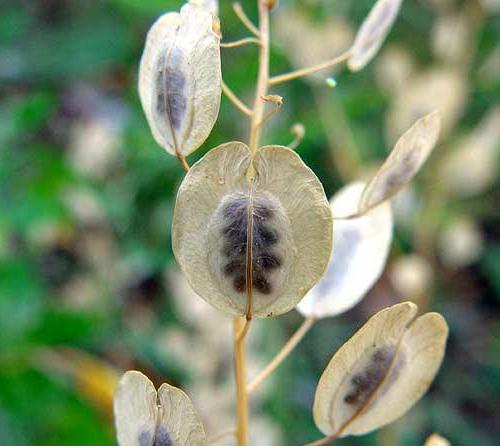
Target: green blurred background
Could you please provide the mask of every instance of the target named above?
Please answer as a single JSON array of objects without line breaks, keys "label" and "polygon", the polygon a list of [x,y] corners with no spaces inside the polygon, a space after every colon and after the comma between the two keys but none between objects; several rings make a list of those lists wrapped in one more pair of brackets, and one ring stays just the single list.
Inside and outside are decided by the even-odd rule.
[{"label": "green blurred background", "polygon": [[[180,8],[180,0],[2,0],[0,11],[0,445],[115,445],[110,404],[113,386],[121,371],[138,367],[158,384],[165,380],[187,389],[204,416],[210,435],[229,428],[234,417],[230,322],[195,300],[177,271],[171,249],[170,230],[176,190],[184,174],[177,162],[154,143],[140,106],[136,87],[138,64],[148,27],[161,12]],[[264,143],[287,144],[294,138],[289,127],[302,122],[307,132],[297,151],[322,180],[328,197],[352,178],[361,178],[386,156],[396,137],[414,119],[437,105],[446,117],[446,128],[440,145],[418,180],[394,203],[397,223],[393,249],[386,273],[360,305],[343,316],[319,322],[252,405],[254,445],[298,445],[319,437],[310,411],[316,383],[333,352],[376,310],[409,297],[423,308],[441,311],[450,323],[451,333],[445,363],[427,396],[405,418],[372,435],[339,441],[339,445],[419,445],[436,430],[456,445],[496,446],[500,432],[500,156],[498,107],[500,103],[500,2],[493,0],[405,0],[401,16],[377,60],[357,75],[343,70],[336,73],[337,88],[328,88],[323,76],[291,82],[272,91],[283,96],[286,104],[264,132]],[[304,63],[318,62],[343,50],[374,2],[370,0],[283,0],[274,15],[272,74],[278,74]],[[295,312],[256,324],[249,351],[250,374],[258,372],[300,324],[302,317]],[[223,74],[227,83],[250,105],[257,67],[257,50],[252,47],[223,50]],[[219,120],[205,145],[188,160],[192,163],[210,148],[227,141],[247,138],[245,121],[223,97]],[[222,1],[220,14],[225,41],[248,35],[235,17],[230,2]],[[255,1],[244,0],[243,7],[255,18]]]}]

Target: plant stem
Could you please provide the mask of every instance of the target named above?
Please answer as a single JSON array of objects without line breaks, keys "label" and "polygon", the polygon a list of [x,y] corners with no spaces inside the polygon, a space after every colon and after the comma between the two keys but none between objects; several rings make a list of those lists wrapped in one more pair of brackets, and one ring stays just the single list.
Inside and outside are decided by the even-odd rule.
[{"label": "plant stem", "polygon": [[350,51],[346,51],[337,57],[319,64],[294,71],[277,76],[273,77],[269,80],[269,85],[275,85],[289,81],[295,79],[308,75],[313,74],[317,72],[340,64],[346,61],[350,56]]},{"label": "plant stem", "polygon": [[253,44],[260,45],[260,39],[256,38],[248,37],[249,38],[244,38],[232,42],[222,43],[220,45],[221,48],[234,48],[245,45],[249,44]]},{"label": "plant stem", "polygon": [[258,37],[260,37],[260,33],[259,31],[248,17],[244,11],[240,3],[233,3],[233,9],[235,13],[248,30]]},{"label": "plant stem", "polygon": [[236,431],[237,445],[240,446],[248,446],[248,395],[246,389],[246,374],[245,341],[245,337],[241,335],[246,323],[245,318],[235,317],[233,326],[234,348],[234,357],[235,373],[236,387],[237,409],[237,427]]},{"label": "plant stem", "polygon": [[188,172],[190,168],[185,157],[179,153],[177,153],[176,156],[183,168],[185,172]]},{"label": "plant stem", "polygon": [[[258,0],[259,14],[259,30],[254,30],[260,39],[259,71],[255,96],[254,106],[250,117],[251,121],[250,125],[249,146],[252,156],[258,149],[265,104],[263,98],[267,93],[269,74],[269,8],[265,4],[264,0]],[[237,420],[236,437],[238,446],[248,446],[248,396],[246,385],[245,339],[250,327],[251,315],[247,314],[245,319],[238,317],[234,319],[233,327],[234,347],[234,360],[236,387],[236,409]],[[240,4],[234,4],[235,10],[242,21],[251,29],[251,23],[243,13]],[[251,286],[251,276],[249,281],[247,280],[247,286]]]},{"label": "plant stem", "polygon": [[252,381],[247,387],[247,392],[250,393],[254,391],[265,379],[273,373],[297,346],[305,336],[316,321],[315,317],[310,317],[305,319],[297,330],[274,358]]},{"label": "plant stem", "polygon": [[260,51],[259,70],[254,105],[252,113],[249,141],[249,147],[253,156],[256,153],[259,143],[261,132],[261,124],[263,117],[265,105],[263,98],[267,93],[269,78],[269,45],[270,37],[269,8],[265,4],[264,0],[259,0],[259,34],[261,42]]}]

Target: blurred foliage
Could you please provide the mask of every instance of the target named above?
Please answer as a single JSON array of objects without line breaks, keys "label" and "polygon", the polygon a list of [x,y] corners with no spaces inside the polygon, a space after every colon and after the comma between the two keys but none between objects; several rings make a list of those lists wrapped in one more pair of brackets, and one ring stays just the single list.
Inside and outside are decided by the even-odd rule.
[{"label": "blurred foliage", "polygon": [[[178,329],[189,333],[197,330],[185,322],[173,300],[171,279],[164,273],[176,263],[171,252],[170,229],[176,190],[184,174],[178,163],[155,144],[139,104],[136,88],[138,63],[148,26],[165,10],[177,9],[182,2],[166,0],[112,0],[104,1],[49,0],[3,0],[0,11],[0,445],[114,445],[111,411],[87,387],[79,385],[79,373],[89,373],[84,382],[102,379],[76,361],[73,351],[88,352],[99,367],[141,368],[158,384],[163,379],[188,388],[196,375],[193,364],[179,359],[174,346],[164,342],[165,330]],[[435,279],[427,301],[428,307],[442,312],[450,322],[451,336],[445,364],[430,393],[403,420],[380,432],[354,440],[341,440],[339,444],[365,446],[419,445],[433,430],[444,434],[455,446],[499,444],[500,424],[500,183],[498,170],[494,181],[481,195],[442,201],[428,212],[423,252],[412,230],[398,225],[393,257],[416,251],[425,256],[437,244],[436,228],[457,214],[472,217],[484,238],[484,250],[471,264],[451,269],[430,254]],[[321,179],[329,196],[344,183],[336,152],[347,140],[330,132],[346,119],[353,145],[364,165],[383,159],[389,146],[385,125],[392,98],[377,80],[377,62],[359,74],[339,71],[335,90],[298,80],[274,90],[285,98],[285,106],[263,135],[266,143],[288,144],[293,138],[288,129],[294,122],[302,122],[308,132],[297,150]],[[500,14],[483,9],[479,0],[406,0],[399,20],[386,45],[402,45],[421,68],[444,65],[432,50],[433,27],[442,15],[460,10],[475,17],[470,39],[476,46],[465,69],[469,95],[461,118],[446,139],[447,149],[478,124],[490,108],[500,104],[500,78],[491,57],[500,50]],[[332,353],[376,310],[397,300],[386,274],[363,303],[343,317],[319,322],[267,388],[255,411],[265,415],[281,432],[284,445],[298,445],[318,437],[310,412],[316,381]],[[281,0],[280,9],[295,7],[317,24],[327,17],[342,16],[353,25],[360,23],[372,4],[372,0]],[[223,50],[223,78],[250,104],[257,65],[255,47]],[[254,347],[263,365],[300,323],[300,317],[294,313],[265,322]],[[246,125],[224,98],[217,126],[202,149],[190,158],[191,164],[210,148],[227,140],[246,139]],[[416,185],[424,203],[431,201],[440,182],[440,169],[431,163]],[[226,41],[247,35],[224,0],[220,15]],[[272,53],[272,72],[276,74],[293,69],[289,51],[277,40]],[[255,17],[255,1],[244,2],[250,16]],[[493,64],[493,77],[484,75],[486,63]],[[231,378],[230,361],[221,364]],[[215,361],[213,352],[206,352],[206,361]],[[412,223],[418,227],[419,214]]]}]

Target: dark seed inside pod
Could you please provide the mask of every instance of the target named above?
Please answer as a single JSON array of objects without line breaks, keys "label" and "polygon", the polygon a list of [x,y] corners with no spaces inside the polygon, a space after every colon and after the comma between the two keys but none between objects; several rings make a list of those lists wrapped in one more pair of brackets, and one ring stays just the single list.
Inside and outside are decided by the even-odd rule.
[{"label": "dark seed inside pod", "polygon": [[182,70],[182,61],[183,55],[180,49],[173,47],[167,54],[163,53],[158,57],[156,88],[156,110],[158,114],[167,116],[173,128],[178,130],[180,127],[187,108],[187,101],[185,92],[186,82],[186,78]]},{"label": "dark seed inside pod", "polygon": [[152,436],[150,432],[148,431],[142,431],[139,435],[138,439],[139,445],[140,446],[152,446]]},{"label": "dark seed inside pod", "polygon": [[[279,234],[273,225],[275,217],[275,211],[271,202],[263,196],[255,194],[251,201],[249,196],[244,194],[235,194],[224,206],[222,210],[223,225],[221,232],[223,240],[222,251],[223,261],[223,274],[232,280],[233,289],[240,293],[246,292],[246,273],[249,214],[252,218],[252,287],[262,294],[271,294],[274,289],[269,274],[274,270],[279,269],[282,265],[282,259],[276,251],[275,246],[280,240]],[[251,214],[249,212],[250,200],[252,204]]]},{"label": "dark seed inside pod", "polygon": [[158,428],[156,433],[154,446],[173,446],[173,442],[171,437],[170,435],[162,425],[161,424]]},{"label": "dark seed inside pod", "polygon": [[[351,380],[351,386],[349,391],[344,398],[345,403],[358,407],[363,406],[371,397],[376,390],[383,382],[393,362],[397,348],[393,345],[377,348],[373,353],[368,364],[363,371],[354,375]],[[399,368],[397,364],[395,364],[390,376],[386,379],[391,380],[396,379]]]}]

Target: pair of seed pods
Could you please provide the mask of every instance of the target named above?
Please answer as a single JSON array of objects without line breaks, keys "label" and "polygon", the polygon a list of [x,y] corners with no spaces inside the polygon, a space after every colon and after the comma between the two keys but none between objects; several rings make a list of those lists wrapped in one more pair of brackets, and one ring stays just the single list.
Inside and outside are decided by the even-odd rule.
[{"label": "pair of seed pods", "polygon": [[[254,155],[244,143],[232,142],[211,151],[190,170],[179,189],[173,222],[173,246],[175,255],[194,290],[203,298],[220,310],[236,315],[252,312],[256,316],[277,315],[291,310],[324,273],[330,257],[332,242],[332,218],[330,208],[319,180],[292,150],[278,146],[261,147]],[[168,13],[158,19],[149,32],[140,66],[139,91],[144,110],[156,141],[171,154],[184,157],[199,147],[210,133],[218,114],[221,94],[220,41],[219,21],[212,12],[198,3],[187,3],[179,13]]]}]

